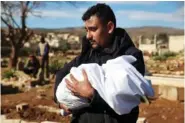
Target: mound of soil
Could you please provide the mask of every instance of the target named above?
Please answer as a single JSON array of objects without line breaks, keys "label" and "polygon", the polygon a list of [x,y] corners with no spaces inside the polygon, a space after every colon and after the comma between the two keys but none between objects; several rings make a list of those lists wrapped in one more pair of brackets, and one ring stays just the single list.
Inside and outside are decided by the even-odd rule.
[{"label": "mound of soil", "polygon": [[[55,121],[63,123],[69,123],[70,119],[70,117],[63,117],[58,114],[49,112],[43,109],[39,109],[37,105],[49,106],[53,107],[58,108],[58,105],[55,104],[53,100],[53,84],[48,84],[50,85],[40,86],[42,87],[32,88],[30,91],[22,93],[10,94],[5,94],[1,95],[1,114],[6,114],[8,118],[14,118],[12,119],[20,118],[27,121],[38,121],[36,122],[45,121]],[[184,102],[175,101],[171,101],[163,99],[157,99],[150,102],[152,103],[148,105],[146,104],[140,104],[140,112],[139,116],[141,117],[145,117],[147,122],[148,123],[183,123],[184,121]],[[29,108],[27,109],[23,112],[17,112],[16,109],[16,105],[24,102],[29,104]],[[42,98],[38,98],[39,95]]]}]

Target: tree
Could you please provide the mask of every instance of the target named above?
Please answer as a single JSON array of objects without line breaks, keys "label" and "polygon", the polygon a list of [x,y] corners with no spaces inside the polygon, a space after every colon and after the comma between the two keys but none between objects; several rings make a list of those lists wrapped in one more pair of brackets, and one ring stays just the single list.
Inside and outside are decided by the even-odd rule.
[{"label": "tree", "polygon": [[[8,1],[2,1],[1,4],[1,21],[2,21],[5,26],[6,24],[7,30],[6,37],[10,40],[11,44],[11,53],[10,57],[9,66],[11,68],[15,68],[19,54],[20,49],[25,45],[23,44],[29,40],[29,39],[33,34],[33,32],[29,29],[28,29],[26,25],[26,21],[28,16],[28,13],[31,13],[34,8],[39,6],[39,2],[20,1],[16,1],[12,2]],[[16,21],[15,17],[20,17],[20,24]],[[20,15],[16,15],[16,11],[18,13],[20,13]]]},{"label": "tree", "polygon": [[[17,63],[17,60],[19,56],[20,49],[24,47],[25,42],[28,42],[30,38],[33,34],[33,31],[27,27],[26,21],[29,14],[35,15],[34,11],[33,10],[42,6],[44,6],[43,4],[47,3],[46,2],[32,1],[2,1],[1,4],[1,21],[3,22],[2,25],[5,25],[7,28],[6,39],[10,40],[11,44],[11,53],[10,57],[9,66],[11,68],[15,68]],[[68,3],[74,5],[75,7],[75,2],[71,2],[69,1]],[[20,19],[20,23],[17,22],[17,18]]]}]

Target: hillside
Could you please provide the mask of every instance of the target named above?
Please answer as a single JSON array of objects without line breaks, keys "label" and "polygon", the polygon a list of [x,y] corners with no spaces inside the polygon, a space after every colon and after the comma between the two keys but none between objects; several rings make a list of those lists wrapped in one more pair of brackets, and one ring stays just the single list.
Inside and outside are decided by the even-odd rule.
[{"label": "hillside", "polygon": [[142,35],[149,36],[160,33],[167,33],[169,35],[182,35],[184,34],[184,30],[182,29],[171,28],[165,27],[141,27],[137,28],[126,28],[127,31],[130,35],[135,36]]},{"label": "hillside", "polygon": [[[154,34],[161,33],[166,33],[170,35],[182,35],[184,34],[184,30],[183,29],[179,29],[166,27],[157,27],[147,26],[145,27],[129,28],[125,28],[128,33],[132,36],[136,36],[141,35],[150,36]],[[46,29],[42,28],[32,29],[36,32],[42,33],[47,32],[53,32],[66,33],[70,33],[74,34],[81,35],[85,33],[85,29],[82,27],[77,27],[75,28],[67,28],[51,29]]]}]

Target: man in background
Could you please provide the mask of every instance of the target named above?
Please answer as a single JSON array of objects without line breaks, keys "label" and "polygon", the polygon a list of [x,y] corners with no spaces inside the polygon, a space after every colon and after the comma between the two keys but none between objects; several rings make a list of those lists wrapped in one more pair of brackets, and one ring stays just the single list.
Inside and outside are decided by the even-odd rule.
[{"label": "man in background", "polygon": [[24,69],[23,70],[26,74],[33,75],[33,77],[37,77],[36,76],[40,67],[40,64],[38,60],[34,55],[30,55],[28,60],[26,64],[25,65]]},{"label": "man in background", "polygon": [[49,48],[50,50],[49,44],[45,41],[45,37],[46,36],[42,35],[40,43],[39,42],[37,53],[40,61],[41,67],[41,71],[43,74],[45,78],[49,78],[49,69],[48,71],[49,67]]}]

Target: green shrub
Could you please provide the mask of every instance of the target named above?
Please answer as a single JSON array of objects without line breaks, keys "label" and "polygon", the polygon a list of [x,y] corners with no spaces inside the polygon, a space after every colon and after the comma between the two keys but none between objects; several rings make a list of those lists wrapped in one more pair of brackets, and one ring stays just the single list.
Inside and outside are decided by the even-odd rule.
[{"label": "green shrub", "polygon": [[1,63],[1,67],[7,67],[8,65],[8,60],[4,59],[2,59]]},{"label": "green shrub", "polygon": [[16,77],[15,72],[15,70],[11,70],[13,69],[5,71],[2,73],[2,78],[8,78],[8,79],[12,77]]},{"label": "green shrub", "polygon": [[184,54],[184,50],[185,49],[179,51],[180,54]]},{"label": "green shrub", "polygon": [[154,60],[158,60],[163,61],[167,59],[167,57],[163,55],[159,55],[161,56],[154,56],[153,58]]},{"label": "green shrub", "polygon": [[165,57],[173,57],[177,55],[177,53],[173,52],[167,52],[163,54]]},{"label": "green shrub", "polygon": [[152,56],[155,57],[153,56],[158,56],[159,55],[158,52],[152,52]]},{"label": "green shrub", "polygon": [[170,57],[174,57],[177,56],[177,53],[173,52],[169,52],[171,51],[164,53],[160,55],[153,55],[153,59],[156,60],[160,60],[161,61],[166,60]]},{"label": "green shrub", "polygon": [[[33,48],[21,48],[19,54],[19,56],[29,56],[29,55],[34,53],[37,51]],[[11,53],[11,47],[1,47],[1,56],[4,57],[9,57]]]},{"label": "green shrub", "polygon": [[55,74],[58,70],[64,66],[65,62],[64,60],[59,60],[55,59],[55,60],[50,61],[49,68],[50,73],[54,73]]},{"label": "green shrub", "polygon": [[64,53],[65,52],[70,49],[70,45],[68,43],[64,43],[61,45],[61,49]]},{"label": "green shrub", "polygon": [[29,56],[31,54],[35,54],[36,50],[32,48],[22,48],[19,53],[19,56]]}]

